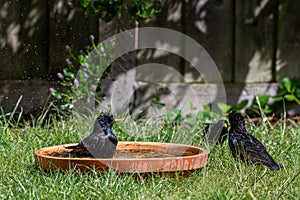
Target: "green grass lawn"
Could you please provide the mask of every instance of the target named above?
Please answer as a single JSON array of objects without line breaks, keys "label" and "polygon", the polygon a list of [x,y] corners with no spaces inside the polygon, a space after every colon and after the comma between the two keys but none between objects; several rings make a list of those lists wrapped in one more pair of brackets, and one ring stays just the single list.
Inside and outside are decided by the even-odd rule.
[{"label": "green grass lawn", "polygon": [[[130,174],[120,175],[112,171],[105,173],[92,172],[88,174],[69,171],[64,173],[56,171],[45,172],[35,165],[33,151],[42,147],[66,143],[75,143],[80,140],[76,124],[71,120],[52,120],[52,123],[47,123],[42,126],[40,121],[33,121],[32,125],[12,126],[2,118],[0,126],[0,199],[7,199],[141,199],[275,199],[297,199],[300,195],[300,183],[299,179],[300,163],[300,125],[295,123],[281,123],[270,126],[266,123],[256,128],[252,123],[248,123],[248,130],[264,144],[276,161],[282,164],[283,168],[278,171],[271,171],[263,166],[253,166],[238,162],[232,159],[227,142],[221,147],[212,148],[210,153],[207,166],[194,172],[187,177],[178,176],[170,177],[153,174],[146,179]],[[161,126],[160,120],[150,119],[133,125],[128,118],[122,123],[115,125],[114,130],[120,141],[153,141],[182,143],[205,147],[202,136],[203,124],[195,119],[186,119],[184,124],[180,126]]]}]

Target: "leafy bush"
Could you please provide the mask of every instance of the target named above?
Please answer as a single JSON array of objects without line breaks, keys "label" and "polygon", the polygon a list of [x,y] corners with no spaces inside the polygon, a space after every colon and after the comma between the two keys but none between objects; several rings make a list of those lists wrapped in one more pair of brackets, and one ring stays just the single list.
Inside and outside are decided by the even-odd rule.
[{"label": "leafy bush", "polygon": [[152,18],[155,14],[159,13],[162,11],[163,5],[161,1],[152,1],[154,2],[140,1],[132,0],[130,1],[131,3],[126,8],[127,16],[132,19],[139,21],[149,19],[147,18]]},{"label": "leafy bush", "polygon": [[[74,95],[76,95],[76,99],[85,99],[89,102],[89,97],[86,97],[86,94],[95,95],[96,100],[101,102],[101,101],[105,94],[101,93],[100,84],[94,85],[100,81],[96,78],[93,76],[98,73],[94,70],[103,70],[104,74],[103,73],[100,79],[106,78],[110,70],[104,71],[104,69],[109,63],[101,63],[95,66],[89,66],[89,63],[98,63],[96,62],[87,62],[88,59],[92,59],[90,55],[92,51],[97,52],[97,56],[102,57],[101,61],[105,60],[110,61],[110,56],[113,55],[113,49],[108,49],[103,46],[96,46],[94,40],[94,36],[91,35],[92,46],[81,52],[77,55],[73,54],[71,47],[67,45],[66,49],[69,54],[69,58],[66,59],[67,67],[57,74],[61,85],[67,88],[65,92],[60,92],[51,87],[50,90],[53,96],[58,99],[59,108],[63,110],[71,110],[74,106]],[[75,0],[68,3],[75,9],[83,12],[87,15],[94,14],[106,22],[110,21],[121,13],[121,0]],[[129,19],[138,20],[144,20],[153,17],[154,15],[162,10],[163,5],[162,1],[155,1],[151,2],[143,1],[135,1],[131,0],[131,4],[124,7]],[[81,67],[81,73],[77,74],[79,67]],[[77,90],[76,87],[80,87],[80,90]],[[79,85],[79,83],[84,85]]]},{"label": "leafy bush", "polygon": [[283,78],[279,86],[277,95],[273,96],[263,94],[259,94],[255,95],[250,106],[246,108],[246,107],[248,103],[248,100],[244,100],[240,102],[237,106],[229,105],[225,103],[218,103],[218,106],[221,112],[222,113],[226,113],[232,111],[232,110],[239,111],[245,108],[247,109],[245,111],[250,117],[256,116],[261,114],[261,112],[262,112],[267,115],[273,113],[274,113],[284,106],[283,105],[284,101],[292,102],[296,102],[299,106],[300,104],[300,79],[296,80],[293,80],[287,77]]},{"label": "leafy bush", "polygon": [[[106,22],[111,21],[114,17],[119,15],[121,12],[123,2],[120,0],[75,0],[73,6],[75,9],[83,11],[87,15],[94,14]],[[131,19],[139,21],[151,18],[157,13],[160,13],[163,7],[163,1],[159,0],[147,1],[141,1],[131,0],[129,5],[123,6],[125,13],[129,19]]]},{"label": "leafy bush", "polygon": [[[94,36],[91,35],[91,39],[92,47],[88,47],[85,51],[80,51],[79,55],[74,55],[70,46],[65,46],[70,56],[66,59],[67,67],[62,70],[62,73],[59,72],[57,75],[60,80],[60,84],[64,87],[66,87],[66,92],[60,92],[52,88],[50,89],[53,96],[58,99],[59,108],[63,110],[71,110],[74,106],[74,95],[76,95],[76,99],[80,99],[85,98],[88,100],[87,95],[95,95],[95,99],[101,102],[105,94],[101,92],[99,80],[95,76],[100,70],[104,72],[100,78],[100,80],[106,78],[110,71],[110,67],[105,71],[106,66],[110,63],[96,62],[92,62],[91,59],[95,59],[90,56],[92,51],[96,52],[97,58],[106,58],[100,60],[111,60],[110,56],[113,55],[113,50],[102,46],[95,47]],[[79,75],[78,72],[80,66],[81,73]],[[89,63],[93,63],[93,65],[89,67]],[[76,89],[80,86],[80,90]]]},{"label": "leafy bush", "polygon": [[286,77],[284,78],[283,78],[281,83],[279,86],[279,90],[280,88],[279,94],[274,97],[276,101],[280,101],[284,100],[289,101],[295,101],[299,106],[300,104],[300,79],[294,81],[291,79],[287,77]]},{"label": "leafy bush", "polygon": [[120,9],[121,5],[121,0],[75,0],[74,8],[78,9],[82,11],[87,15],[92,14],[96,14],[98,17],[107,22],[112,20],[118,13]]},{"label": "leafy bush", "polygon": [[269,99],[272,97],[268,95],[258,94],[254,97],[254,98],[250,107],[246,109],[246,113],[251,116],[253,116],[257,114],[259,115],[261,111],[266,114],[272,114],[270,113],[275,112],[274,108],[275,107],[269,104]]}]

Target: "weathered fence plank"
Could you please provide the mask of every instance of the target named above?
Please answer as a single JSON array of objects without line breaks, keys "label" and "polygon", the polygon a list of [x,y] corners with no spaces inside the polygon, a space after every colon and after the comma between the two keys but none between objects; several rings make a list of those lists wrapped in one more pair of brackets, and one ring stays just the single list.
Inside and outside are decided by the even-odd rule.
[{"label": "weathered fence plank", "polygon": [[279,5],[279,15],[278,26],[279,24],[278,31],[278,44],[276,65],[277,75],[277,80],[281,80],[283,77],[300,78],[300,63],[299,59],[300,49],[300,17],[299,13],[300,7],[300,1],[290,0],[286,0],[283,4]]},{"label": "weathered fence plank", "polygon": [[[228,102],[235,104],[245,97],[252,97],[255,93],[272,91],[272,95],[276,93],[276,88],[267,82],[279,80],[286,76],[293,78],[300,78],[299,54],[300,28],[300,1],[292,0],[213,0],[195,0],[189,1],[175,0],[167,2],[162,13],[158,15],[153,19],[140,23],[140,27],[151,26],[166,28],[178,31],[193,38],[206,49],[216,63],[224,81],[232,83],[230,87],[226,86]],[[54,77],[66,64],[65,60],[67,55],[64,45],[71,45],[75,54],[91,42],[89,37],[92,33],[97,41],[99,30],[100,41],[111,36],[119,31],[133,28],[134,22],[130,22],[122,15],[110,23],[99,24],[98,18],[94,16],[87,17],[81,12],[76,11],[67,6],[64,0],[47,1],[8,1],[0,0],[0,78],[2,85],[0,93],[0,107],[6,108],[4,112],[9,112],[16,106],[10,101],[16,102],[20,95],[24,96],[22,103],[28,113],[40,109],[46,97],[49,93],[47,88],[55,86],[54,82],[42,82],[37,79],[45,79],[52,75]],[[144,75],[155,74],[152,70],[128,71],[138,65],[153,62],[170,66],[177,72],[173,77],[171,73],[159,73],[165,77],[154,76],[163,84],[179,85],[176,90],[181,93],[183,98],[173,103],[181,102],[187,105],[194,98],[201,97],[197,109],[202,107],[203,103],[210,103],[212,99],[208,98],[205,84],[192,84],[199,92],[195,97],[191,97],[195,93],[189,93],[183,82],[182,77],[191,82],[203,82],[200,75],[179,56],[155,49],[147,49],[125,55],[118,59],[112,66],[112,71],[108,85],[129,71],[127,79],[123,78],[120,82],[128,88],[128,82],[131,89],[124,91],[114,100],[121,105],[121,100],[124,95],[132,94],[137,87],[135,81],[147,82],[151,76]],[[150,96],[151,90],[147,88],[141,92],[136,92],[135,101],[147,107],[146,100],[153,101]],[[170,98],[164,93],[161,101],[166,95],[165,104],[170,103]],[[10,81],[12,79],[24,79],[37,78],[32,80]],[[116,24],[117,23],[118,31],[114,32]],[[154,92],[159,87],[153,86]],[[41,103],[38,106],[36,99]],[[270,85],[273,89],[269,90]]]},{"label": "weathered fence plank", "polygon": [[[156,49],[144,49],[138,51],[137,56],[137,65],[140,65],[148,63],[156,63],[163,64],[167,66],[171,67],[178,72],[177,75],[167,76],[163,77],[163,82],[183,82],[183,71],[184,67],[183,65],[182,58],[177,55],[162,50]],[[182,32],[182,11],[183,1],[179,0],[172,1],[166,1],[165,8],[162,13],[156,16],[152,19],[145,22],[140,22],[140,27],[159,27],[171,29],[177,31]],[[144,76],[151,72],[151,68],[148,72],[137,69],[136,74],[136,79],[139,81],[144,81]],[[164,41],[157,41],[157,44],[162,45],[169,45],[164,43]]]},{"label": "weathered fence plank", "polygon": [[[210,55],[216,64],[220,72],[222,77],[225,82],[231,82],[232,78],[232,63],[233,48],[232,50],[233,36],[233,9],[232,0],[216,1],[201,1],[195,0],[189,2],[187,6],[187,14],[185,19],[186,34],[196,40],[199,44],[203,46]],[[185,67],[185,76],[188,81],[195,82],[202,81],[201,77],[194,67],[187,64]]]},{"label": "weathered fence plank", "polygon": [[[276,8],[273,1],[254,1],[242,0],[240,1],[236,1],[236,17],[235,52],[235,82],[243,83],[248,82],[267,82],[272,81],[272,63],[274,52],[274,12]],[[264,8],[270,10],[270,12],[265,12]],[[272,6],[272,10],[268,8]]]},{"label": "weathered fence plank", "polygon": [[40,113],[49,101],[54,101],[54,98],[49,99],[50,95],[49,90],[50,87],[57,88],[59,87],[59,83],[57,82],[40,79],[30,79],[26,80],[0,80],[0,107],[4,113],[13,113],[15,109],[16,117],[20,113],[22,113],[23,117],[29,117],[32,115],[36,115]]},{"label": "weathered fence plank", "polygon": [[35,77],[42,78],[47,76],[48,69],[47,62],[48,61],[47,48],[48,43],[47,38],[47,3],[40,1],[8,1],[0,0],[0,11],[1,9],[0,21],[0,80],[19,79],[26,79]]},{"label": "weathered fence plank", "polygon": [[57,0],[50,3],[49,24],[49,74],[55,74],[67,65],[65,60],[68,54],[65,50],[65,45],[70,45],[75,54],[78,54],[80,49],[84,49],[86,46],[91,45],[90,36],[92,33],[95,37],[95,40],[98,40],[98,16],[85,16],[83,12],[76,11],[76,12],[67,6],[63,0]]}]

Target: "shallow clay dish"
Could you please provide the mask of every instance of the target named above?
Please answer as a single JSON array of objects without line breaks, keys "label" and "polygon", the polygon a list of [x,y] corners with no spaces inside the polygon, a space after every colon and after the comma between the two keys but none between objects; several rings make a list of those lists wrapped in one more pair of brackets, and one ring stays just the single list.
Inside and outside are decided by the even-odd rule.
[{"label": "shallow clay dish", "polygon": [[119,142],[117,146],[117,150],[114,158],[110,159],[80,158],[59,157],[51,156],[54,153],[60,153],[68,150],[63,147],[73,144],[69,144],[46,147],[35,151],[36,162],[45,170],[56,169],[64,170],[73,169],[84,171],[92,169],[102,172],[112,169],[118,172],[124,173],[125,172],[135,173],[160,172],[168,172],[194,170],[206,166],[208,155],[208,151],[202,148],[187,145],[170,143],[142,142]]}]

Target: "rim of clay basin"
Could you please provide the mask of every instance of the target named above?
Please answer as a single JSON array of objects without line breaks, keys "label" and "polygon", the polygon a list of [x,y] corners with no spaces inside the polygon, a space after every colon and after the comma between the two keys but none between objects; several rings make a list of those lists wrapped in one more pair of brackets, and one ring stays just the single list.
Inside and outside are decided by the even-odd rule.
[{"label": "rim of clay basin", "polygon": [[114,160],[118,161],[125,160],[159,160],[159,159],[163,160],[171,158],[174,159],[174,158],[183,157],[185,158],[194,157],[197,155],[201,155],[208,154],[208,150],[195,146],[183,144],[171,143],[151,142],[143,142],[135,141],[137,142],[127,141],[121,141],[117,144],[119,145],[130,144],[141,144],[145,145],[147,144],[154,145],[152,146],[161,144],[163,146],[179,146],[183,147],[190,148],[198,149],[201,153],[187,156],[172,156],[168,157],[152,158],[135,158],[137,159],[129,158],[89,158],[81,157],[83,158],[71,157],[59,157],[48,155],[38,153],[46,149],[52,149],[56,147],[58,148],[70,146],[78,144],[79,143],[68,144],[56,145],[52,146],[44,147],[35,151],[35,155],[38,156],[66,160],[96,160],[94,161],[101,160]]},{"label": "rim of clay basin", "polygon": [[[98,171],[108,171],[109,168],[119,172],[138,172],[142,173],[147,172],[161,172],[182,171],[198,169],[204,167],[207,163],[208,154],[208,150],[195,146],[188,145],[184,144],[170,143],[150,142],[144,142],[120,141],[117,146],[117,150],[126,150],[126,146],[128,147],[141,146],[140,150],[145,150],[152,146],[152,148],[157,149],[154,147],[161,148],[176,147],[184,149],[184,148],[188,149],[191,148],[198,152],[192,155],[174,156],[163,157],[145,158],[84,158],[58,157],[49,155],[49,152],[55,152],[55,150],[64,149],[64,147],[75,144],[66,144],[44,147],[39,149],[34,152],[37,163],[45,170],[54,169],[59,169],[64,170],[77,168],[80,170],[86,171],[86,168],[93,166],[97,168]],[[146,148],[141,148],[144,146]],[[166,166],[169,164],[171,166]]]}]

